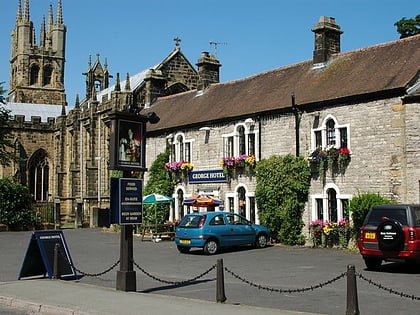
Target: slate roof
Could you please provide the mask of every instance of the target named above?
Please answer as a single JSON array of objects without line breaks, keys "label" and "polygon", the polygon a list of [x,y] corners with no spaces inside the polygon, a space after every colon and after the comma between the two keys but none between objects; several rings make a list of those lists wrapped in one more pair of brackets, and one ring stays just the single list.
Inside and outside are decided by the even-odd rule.
[{"label": "slate roof", "polygon": [[31,117],[40,117],[41,122],[47,122],[49,118],[56,118],[62,115],[63,107],[62,105],[38,104],[24,103],[20,103],[8,102],[3,108],[10,110],[10,114],[13,116],[25,116],[24,121],[31,121]]},{"label": "slate roof", "polygon": [[[135,75],[129,77],[129,83],[131,92],[135,91],[138,87],[142,85],[147,74],[152,70],[159,70],[176,55],[179,54],[183,55],[181,51],[179,46],[176,46],[172,52],[160,63],[148,68],[143,70]],[[112,92],[116,90],[115,89],[116,83],[107,88],[98,92],[97,93],[97,101],[102,102],[105,95],[110,100]],[[121,91],[124,91],[126,84],[126,79],[121,81],[120,80],[120,85]],[[191,68],[194,69],[194,67],[190,64]],[[188,62],[186,58],[184,59]]]},{"label": "slate roof", "polygon": [[166,97],[159,98],[150,108],[141,112],[144,114],[151,111],[156,112],[160,118],[160,122],[154,125],[148,124],[148,131],[160,131],[215,122],[231,118],[251,116],[257,113],[268,113],[291,107],[291,93],[295,94],[297,106],[310,106],[316,104],[338,101],[347,102],[356,96],[378,95],[385,93],[396,93],[403,96],[407,88],[419,81],[420,71],[420,35],[403,39],[347,52],[334,54],[328,63],[323,67],[314,66],[312,60],[278,68],[241,79],[212,85],[204,91],[190,91]]}]

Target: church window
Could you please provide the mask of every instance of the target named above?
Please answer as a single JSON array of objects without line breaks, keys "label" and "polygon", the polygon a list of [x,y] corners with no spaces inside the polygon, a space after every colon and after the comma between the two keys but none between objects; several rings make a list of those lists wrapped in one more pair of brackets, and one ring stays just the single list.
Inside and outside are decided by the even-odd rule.
[{"label": "church window", "polygon": [[43,86],[48,85],[49,85],[53,82],[51,82],[52,78],[52,73],[53,71],[51,66],[48,65],[44,67],[43,74]]},{"label": "church window", "polygon": [[40,149],[32,156],[29,162],[29,188],[31,193],[36,201],[46,201],[48,197],[49,173],[49,167],[46,153],[44,150]]},{"label": "church window", "polygon": [[34,85],[38,83],[39,68],[38,65],[33,65],[30,70],[30,85]]}]

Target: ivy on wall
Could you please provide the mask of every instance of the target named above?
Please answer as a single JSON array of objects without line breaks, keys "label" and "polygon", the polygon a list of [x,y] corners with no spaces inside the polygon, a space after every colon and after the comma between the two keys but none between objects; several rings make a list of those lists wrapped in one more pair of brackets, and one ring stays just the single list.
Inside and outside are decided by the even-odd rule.
[{"label": "ivy on wall", "polygon": [[260,221],[270,229],[274,241],[280,242],[289,245],[304,245],[305,239],[301,232],[304,225],[302,216],[309,192],[311,176],[311,172],[307,162],[303,157],[298,157],[291,155],[284,156],[273,156],[258,162],[256,168],[257,183],[256,190],[256,200],[258,204]]}]

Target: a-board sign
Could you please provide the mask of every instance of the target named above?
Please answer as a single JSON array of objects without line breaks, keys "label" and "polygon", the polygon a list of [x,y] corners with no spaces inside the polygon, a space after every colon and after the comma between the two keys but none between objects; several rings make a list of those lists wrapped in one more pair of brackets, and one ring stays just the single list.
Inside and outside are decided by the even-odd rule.
[{"label": "a-board sign", "polygon": [[111,178],[111,193],[110,197],[111,215],[111,224],[142,224],[143,204],[142,200],[143,196],[142,190],[143,188],[143,182],[141,179],[133,178]]},{"label": "a-board sign", "polygon": [[77,277],[64,236],[61,230],[46,230],[44,231],[34,231],[31,236],[19,275],[18,279],[34,277],[46,277],[53,278],[54,266],[54,249],[57,243],[59,247],[58,262],[58,271],[57,273],[60,277],[60,279],[76,279]]}]

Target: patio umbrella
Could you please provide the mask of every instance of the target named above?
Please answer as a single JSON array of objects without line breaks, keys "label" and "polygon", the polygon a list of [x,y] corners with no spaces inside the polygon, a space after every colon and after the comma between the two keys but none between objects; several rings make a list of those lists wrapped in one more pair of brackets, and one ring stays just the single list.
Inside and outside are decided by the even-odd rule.
[{"label": "patio umbrella", "polygon": [[146,204],[166,203],[171,203],[173,200],[173,198],[164,195],[158,194],[150,194],[143,197],[143,203]]},{"label": "patio umbrella", "polygon": [[184,205],[188,205],[196,207],[203,207],[216,206],[223,205],[223,201],[214,196],[205,194],[197,194],[199,195],[194,195],[185,199],[184,200]]}]

